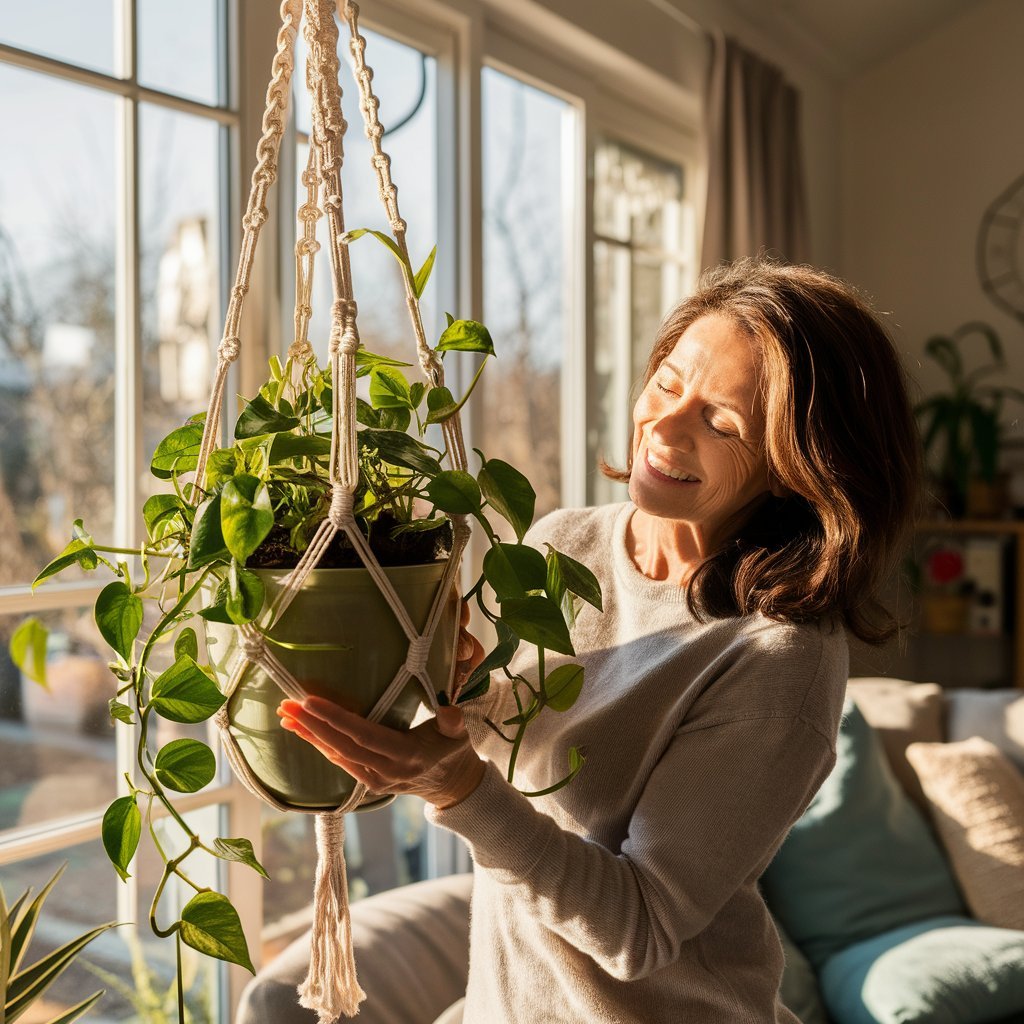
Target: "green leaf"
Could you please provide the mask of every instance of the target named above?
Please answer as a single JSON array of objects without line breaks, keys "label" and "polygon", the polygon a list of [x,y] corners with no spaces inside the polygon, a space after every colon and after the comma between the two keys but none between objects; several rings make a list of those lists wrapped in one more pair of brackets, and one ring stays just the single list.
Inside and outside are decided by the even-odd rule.
[{"label": "green leaf", "polygon": [[189,793],[199,791],[215,777],[216,764],[213,752],[202,742],[191,739],[178,739],[170,742],[160,749],[155,760],[154,773],[161,784],[178,792]]},{"label": "green leaf", "polygon": [[489,355],[495,355],[493,342],[487,328],[481,323],[471,320],[454,320],[442,334],[436,347],[436,351],[442,352],[455,350],[459,351],[480,352]]},{"label": "green leaf", "polygon": [[194,629],[190,627],[185,627],[180,632],[176,638],[174,644],[174,655],[176,660],[184,656],[188,656],[194,660],[198,660],[198,640],[197,635]]},{"label": "green leaf", "polygon": [[248,951],[246,940],[236,911],[226,897],[216,892],[203,892],[194,896],[182,910],[180,934],[184,942],[201,953],[232,963],[238,964],[255,973]]},{"label": "green leaf", "polygon": [[219,488],[225,480],[231,478],[240,469],[238,464],[240,453],[238,448],[233,447],[224,449],[216,449],[211,452],[206,465],[205,478],[205,488],[209,493]]},{"label": "green leaf", "polygon": [[545,589],[546,563],[543,555],[532,547],[502,542],[486,551],[483,561],[483,575],[494,591],[498,601],[526,598],[528,591]]},{"label": "green leaf", "polygon": [[115,581],[103,588],[95,602],[94,615],[96,623],[103,638],[127,663],[131,662],[133,645],[141,627],[143,619],[143,606],[141,598],[131,592],[130,588],[123,582]]},{"label": "green leaf", "polygon": [[48,1024],[70,1024],[82,1016],[105,994],[105,990],[100,990],[48,1022]]},{"label": "green leaf", "polygon": [[450,390],[445,386],[438,386],[430,389],[427,393],[427,400],[428,414],[426,420],[427,424],[441,423],[453,416],[459,408]]},{"label": "green leaf", "polygon": [[370,404],[376,409],[395,408],[412,409],[413,405],[408,381],[400,370],[387,366],[376,366],[372,372],[369,390]]},{"label": "green leaf", "polygon": [[356,402],[356,414],[357,422],[372,428],[378,428],[381,426],[380,417],[380,413],[367,402],[362,399],[357,397]]},{"label": "green leaf", "polygon": [[[357,370],[357,376],[364,376],[368,374],[377,366],[409,367],[414,365],[391,357],[370,352],[361,347],[356,351],[355,358]],[[325,409],[330,412],[330,404]]]},{"label": "green leaf", "polygon": [[558,667],[548,674],[545,681],[545,690],[547,694],[547,704],[555,710],[561,712],[567,711],[576,701],[581,691],[584,680],[584,667],[576,664],[566,664]]},{"label": "green leaf", "polygon": [[397,537],[409,533],[419,533],[428,532],[443,526],[450,521],[445,516],[440,516],[436,518],[424,519],[416,519],[408,522],[400,523],[392,528],[390,532],[391,537]]},{"label": "green leaf", "polygon": [[258,395],[245,406],[236,423],[233,436],[238,439],[255,437],[262,434],[278,433],[295,429],[301,421],[296,417],[285,415],[274,407],[266,398]]},{"label": "green leaf", "polygon": [[234,624],[227,611],[228,587],[228,581],[224,580],[218,585],[215,595],[213,604],[200,609],[198,614],[206,621],[218,622],[228,624]]},{"label": "green leaf", "polygon": [[469,473],[459,470],[449,470],[441,472],[428,482],[425,490],[430,501],[443,511],[458,514],[470,514],[479,510],[482,501],[480,487]]},{"label": "green leaf", "polygon": [[32,583],[33,590],[45,580],[73,564],[78,564],[84,569],[90,571],[96,569],[99,559],[90,544],[79,538],[74,538],[58,556],[45,566]]},{"label": "green leaf", "polygon": [[255,856],[251,842],[244,838],[236,838],[226,839],[217,837],[213,844],[218,855],[223,859],[243,863],[250,866],[265,878],[270,878],[265,869]]},{"label": "green leaf", "polygon": [[417,298],[421,297],[428,281],[435,262],[437,250],[437,246],[435,245],[414,278],[413,287],[414,293]]},{"label": "green leaf", "polygon": [[441,465],[428,452],[433,450],[401,431],[364,429],[358,431],[357,437],[361,449],[376,449],[382,460],[391,465],[406,468],[432,476],[441,473]]},{"label": "green leaf", "polygon": [[[546,544],[548,551],[547,560],[549,576],[548,593],[556,602],[560,602],[562,595],[558,590],[567,591],[578,596],[598,610],[603,610],[602,597],[600,584],[593,572],[580,562]],[[552,583],[553,575],[560,583],[560,588]]]},{"label": "green leaf", "polygon": [[198,723],[212,717],[225,702],[225,698],[214,682],[199,667],[191,656],[183,654],[153,682],[151,693],[150,706],[165,719],[186,724]]},{"label": "green leaf", "polygon": [[497,636],[496,646],[471,673],[457,699],[457,704],[480,697],[488,691],[491,672],[503,668],[509,664],[518,649],[520,640],[500,619],[494,623]]},{"label": "green leaf", "polygon": [[240,625],[250,622],[256,618],[262,609],[265,597],[265,587],[259,576],[240,567],[236,561],[232,559],[228,579],[228,596],[226,607],[229,616],[235,624]]},{"label": "green leaf", "polygon": [[147,499],[143,507],[143,516],[147,529],[148,534],[152,537],[154,533],[155,527],[181,510],[183,504],[176,494],[156,494]]},{"label": "green leaf", "polygon": [[226,561],[229,555],[224,539],[221,523],[222,511],[222,502],[221,491],[201,502],[196,512],[190,537],[187,566],[190,571],[217,560]]},{"label": "green leaf", "polygon": [[427,389],[427,385],[421,381],[416,381],[410,387],[410,398],[413,409],[418,409],[425,393]]},{"label": "green leaf", "polygon": [[239,474],[226,483],[221,493],[221,527],[225,543],[231,554],[242,564],[256,550],[274,525],[274,518],[269,490],[266,484],[255,477],[247,474]]},{"label": "green leaf", "polygon": [[449,327],[455,322],[454,316],[450,313],[446,311],[444,315],[446,320],[446,326]]},{"label": "green leaf", "polygon": [[407,430],[411,422],[412,411],[408,408],[391,407],[380,410],[379,424],[382,429],[403,432]]},{"label": "green leaf", "polygon": [[126,724],[133,725],[135,721],[131,707],[123,702],[119,701],[114,697],[108,701],[109,714],[112,724],[116,721],[121,721]]},{"label": "green leaf", "polygon": [[340,242],[348,244],[368,234],[375,238],[388,248],[398,261],[401,267],[411,276],[412,272],[405,255],[391,236],[381,231],[371,229],[361,228],[345,232],[341,237]]},{"label": "green leaf", "polygon": [[530,596],[523,599],[511,599],[502,603],[501,620],[519,637],[523,640],[562,654],[571,655],[575,653],[563,615],[558,605],[546,596]]},{"label": "green leaf", "polygon": [[[12,977],[18,970],[22,959],[30,944],[44,902],[66,869],[67,860],[60,865],[40,892],[14,924],[18,909],[30,894],[31,890],[26,891],[19,899],[11,910],[10,919],[13,928],[9,947],[9,973]],[[5,989],[8,995],[10,995],[10,989]]]},{"label": "green leaf", "polygon": [[31,617],[19,625],[12,636],[9,645],[9,652],[12,662],[30,679],[48,689],[46,666],[47,643],[49,632],[39,619]]},{"label": "green leaf", "polygon": [[477,476],[482,493],[492,507],[514,527],[517,538],[521,541],[532,523],[535,509],[536,493],[525,476],[509,464],[497,459],[486,460]]},{"label": "green leaf", "polygon": [[187,472],[197,467],[204,427],[202,422],[190,422],[168,434],[158,445],[151,460],[151,473],[161,479],[170,479],[172,475]]},{"label": "green leaf", "polygon": [[274,464],[300,458],[325,458],[329,456],[331,448],[331,442],[330,437],[310,435],[300,435],[289,433],[279,433],[274,438],[270,447],[270,462]]},{"label": "green leaf", "polygon": [[107,855],[121,879],[126,882],[129,877],[128,866],[136,852],[141,834],[141,814],[134,795],[128,795],[114,800],[107,808],[102,821],[102,839]]}]

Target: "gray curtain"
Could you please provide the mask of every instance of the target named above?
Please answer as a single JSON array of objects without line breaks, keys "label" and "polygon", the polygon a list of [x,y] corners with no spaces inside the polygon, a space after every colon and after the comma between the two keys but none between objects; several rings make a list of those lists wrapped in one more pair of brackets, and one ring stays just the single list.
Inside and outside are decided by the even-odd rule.
[{"label": "gray curtain", "polygon": [[719,33],[712,37],[713,51],[705,108],[708,151],[708,193],[701,263],[706,267],[766,250],[793,263],[809,259],[799,122],[799,92],[783,78],[781,71]]}]

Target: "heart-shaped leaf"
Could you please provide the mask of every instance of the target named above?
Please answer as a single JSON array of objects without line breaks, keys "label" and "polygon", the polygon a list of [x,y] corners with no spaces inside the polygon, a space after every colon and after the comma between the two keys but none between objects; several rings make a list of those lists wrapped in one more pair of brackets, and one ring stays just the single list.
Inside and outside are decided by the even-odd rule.
[{"label": "heart-shaped leaf", "polygon": [[490,672],[503,668],[509,664],[518,649],[520,640],[500,619],[494,623],[497,636],[496,645],[470,675],[458,697],[457,703],[468,701],[483,695],[489,690]]},{"label": "heart-shaped leaf", "polygon": [[472,320],[454,320],[442,334],[436,347],[437,351],[442,352],[455,350],[473,352],[479,352],[491,355],[495,354],[492,340],[488,330],[483,324]]},{"label": "heart-shaped leaf", "polygon": [[521,639],[556,652],[571,655],[575,654],[564,618],[558,605],[546,596],[530,596],[523,599],[510,599],[501,604],[501,619]]},{"label": "heart-shaped leaf", "polygon": [[14,664],[31,680],[47,688],[46,663],[47,645],[49,632],[39,619],[32,617],[19,624],[9,643],[9,653]]},{"label": "heart-shaped leaf", "polygon": [[528,590],[544,590],[546,574],[545,558],[536,549],[526,546],[501,542],[488,550],[483,559],[483,575],[494,591],[499,602],[509,599],[526,598]]},{"label": "heart-shaped leaf", "polygon": [[198,640],[197,635],[194,629],[190,627],[184,627],[175,638],[174,647],[175,660],[186,655],[194,660],[198,660]]},{"label": "heart-shaped leaf", "polygon": [[248,951],[246,940],[236,911],[226,897],[216,892],[202,892],[193,897],[181,911],[180,935],[184,942],[201,953],[228,962],[238,964],[255,973]]},{"label": "heart-shaped leaf", "polygon": [[130,706],[119,701],[115,698],[111,698],[108,702],[108,706],[111,722],[120,721],[130,725],[135,721],[132,710]]},{"label": "heart-shaped leaf", "polygon": [[376,409],[391,408],[399,408],[412,409],[413,405],[409,384],[403,373],[398,369],[384,365],[374,367],[371,376],[369,394],[371,405]]},{"label": "heart-shaped leaf", "polygon": [[104,639],[126,662],[130,662],[133,643],[139,632],[143,619],[143,606],[141,598],[131,592],[129,588],[124,582],[114,581],[106,586],[99,594],[95,603],[94,616],[100,632]]},{"label": "heart-shaped leaf", "polygon": [[287,415],[277,409],[263,396],[257,395],[243,410],[236,423],[234,433],[235,439],[251,438],[259,435],[294,430],[300,423],[298,418],[291,415]]},{"label": "heart-shaped leaf", "polygon": [[125,796],[114,800],[108,807],[103,816],[101,830],[104,849],[118,874],[124,882],[130,877],[127,868],[136,851],[141,834],[141,815],[134,796]]},{"label": "heart-shaped leaf", "polygon": [[171,517],[181,510],[182,502],[176,494],[156,494],[147,499],[143,506],[143,518],[150,536],[154,535],[155,528],[163,521]]},{"label": "heart-shaped leaf", "polygon": [[383,460],[391,465],[409,469],[432,476],[441,472],[441,467],[438,461],[429,454],[431,449],[403,432],[390,430],[377,430],[368,428],[357,431],[358,443],[362,449],[375,449]]},{"label": "heart-shaped leaf", "polygon": [[225,543],[232,556],[242,563],[256,550],[274,525],[274,518],[268,486],[253,475],[239,474],[226,483],[221,493],[221,527]]},{"label": "heart-shaped leaf", "polygon": [[458,514],[470,514],[479,510],[482,501],[480,487],[469,473],[459,470],[448,470],[439,473],[427,484],[426,491],[427,496],[432,503],[443,511]]},{"label": "heart-shaped leaf", "polygon": [[169,479],[175,474],[179,474],[194,470],[197,466],[204,429],[203,422],[190,422],[174,430],[159,443],[153,455],[150,468],[153,475],[161,479]]},{"label": "heart-shaped leaf", "polygon": [[593,572],[580,562],[546,544],[547,549],[548,581],[547,587],[550,598],[560,603],[565,591],[575,594],[600,611],[603,610],[600,584]]},{"label": "heart-shaped leaf", "polygon": [[190,655],[183,654],[153,682],[151,691],[150,706],[165,719],[181,723],[198,723],[211,717],[225,703],[225,698],[216,685],[199,667]]},{"label": "heart-shaped leaf", "polygon": [[214,847],[218,855],[223,859],[247,864],[268,880],[270,877],[262,865],[255,856],[250,840],[243,838],[218,838],[214,838]]},{"label": "heart-shaped leaf", "polygon": [[225,543],[221,524],[222,510],[222,493],[218,492],[202,502],[196,510],[190,537],[187,565],[190,571],[217,560],[227,560],[229,553]]},{"label": "heart-shaped leaf", "polygon": [[482,493],[490,505],[513,526],[520,542],[532,523],[535,509],[536,493],[525,476],[508,463],[495,459],[485,461],[477,477]]},{"label": "heart-shaped leaf", "polygon": [[75,537],[59,555],[44,567],[31,584],[33,590],[45,580],[73,564],[78,564],[84,569],[90,571],[95,569],[98,564],[98,558],[90,543]]},{"label": "heart-shaped leaf", "polygon": [[155,760],[154,773],[161,784],[178,792],[189,793],[199,791],[214,778],[216,771],[216,763],[214,753],[205,744],[196,740],[185,738],[171,741],[160,749]]},{"label": "heart-shaped leaf", "polygon": [[555,710],[561,712],[567,711],[576,701],[581,691],[584,680],[584,667],[576,664],[566,664],[558,667],[548,674],[545,680],[545,690],[547,694],[547,704]]},{"label": "heart-shaped leaf", "polygon": [[265,587],[259,576],[252,572],[241,568],[236,561],[232,559],[228,579],[228,598],[226,604],[228,615],[236,625],[240,625],[250,622],[258,616],[263,607],[265,596]]}]

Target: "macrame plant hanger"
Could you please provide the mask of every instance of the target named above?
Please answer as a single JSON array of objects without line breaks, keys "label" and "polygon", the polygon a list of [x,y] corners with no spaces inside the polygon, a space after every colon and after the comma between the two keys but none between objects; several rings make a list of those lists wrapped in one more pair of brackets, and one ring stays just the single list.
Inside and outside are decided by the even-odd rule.
[{"label": "macrame plant hanger", "polygon": [[[432,711],[439,707],[426,660],[470,532],[465,516],[452,514],[454,543],[424,628],[420,634],[355,522],[353,507],[359,476],[356,425],[356,353],[360,346],[344,218],[341,173],[346,122],[342,115],[335,0],[283,0],[276,48],[246,214],[239,264],[230,297],[196,472],[195,500],[199,499],[207,461],[217,442],[228,370],[240,351],[239,325],[260,229],[268,216],[266,197],[276,178],[278,153],[286,119],[296,32],[304,11],[304,33],[308,48],[306,79],[312,98],[313,135],[308,165],[302,177],[308,196],[297,212],[304,229],[296,245],[295,337],[288,351],[294,365],[312,357],[308,333],[317,221],[321,214],[317,201],[320,186],[328,229],[333,298],[329,348],[333,398],[330,466],[331,500],[329,512],[296,567],[290,572],[269,608],[268,624],[277,623],[339,532],[346,535],[398,620],[409,644],[406,660],[366,718],[379,722],[412,678],[419,680]],[[315,879],[310,971],[298,990],[301,1006],[318,1011],[320,1024],[356,1014],[365,994],[358,985],[352,948],[344,851],[344,815],[368,799],[379,799],[359,782],[346,802],[329,811],[312,811],[286,804],[267,791],[248,765],[230,730],[228,703],[250,666],[259,666],[289,698],[301,700],[307,692],[268,647],[261,633],[251,625],[237,627],[240,655],[224,688],[226,700],[215,718],[226,754],[237,777],[253,794],[278,809],[316,814],[318,861]],[[365,62],[365,39],[359,32],[357,3],[336,0],[342,20],[347,24],[365,131],[371,146],[379,193],[397,247],[408,263],[405,222],[401,218],[389,160],[381,145],[384,130],[378,116],[378,101],[372,90],[373,71]],[[416,293],[408,274],[402,274],[419,363],[430,387],[444,386],[443,365],[427,343]],[[464,470],[467,458],[458,414],[443,423],[444,440],[454,469]]]}]

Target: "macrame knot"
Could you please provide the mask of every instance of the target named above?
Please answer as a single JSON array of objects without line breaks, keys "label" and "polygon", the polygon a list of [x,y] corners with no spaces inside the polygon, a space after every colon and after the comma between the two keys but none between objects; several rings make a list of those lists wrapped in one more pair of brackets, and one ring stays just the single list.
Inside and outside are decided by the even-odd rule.
[{"label": "macrame knot", "polygon": [[338,210],[342,208],[342,199],[340,195],[335,194],[324,197],[323,201],[323,207]]},{"label": "macrame knot", "polygon": [[289,357],[297,361],[304,361],[311,357],[313,353],[312,347],[308,340],[301,339],[293,342],[290,346],[288,352]]},{"label": "macrame knot", "polygon": [[267,221],[269,213],[266,207],[261,206],[252,210],[243,217],[243,228],[259,228]]},{"label": "macrame knot", "polygon": [[432,637],[418,636],[409,641],[408,653],[405,663],[405,667],[411,674],[420,675],[424,673],[428,656],[432,645]]},{"label": "macrame knot", "polygon": [[214,722],[218,729],[222,731],[229,729],[229,718],[227,708],[227,701],[218,710],[213,717]]},{"label": "macrame knot", "polygon": [[224,337],[218,347],[218,356],[226,362],[233,362],[238,358],[241,346],[239,337]]},{"label": "macrame knot", "polygon": [[239,636],[239,646],[248,661],[256,661],[266,652],[266,644],[264,638],[258,633],[246,631],[240,631]]},{"label": "macrame knot", "polygon": [[336,484],[332,490],[331,504],[328,514],[328,519],[335,528],[340,529],[345,525],[352,516],[354,501],[352,492],[340,484]]}]

